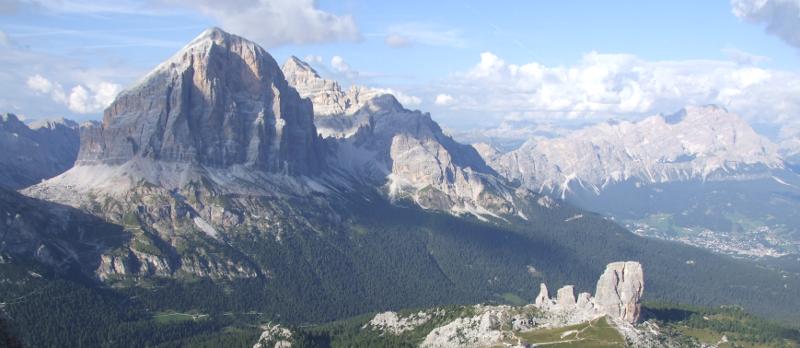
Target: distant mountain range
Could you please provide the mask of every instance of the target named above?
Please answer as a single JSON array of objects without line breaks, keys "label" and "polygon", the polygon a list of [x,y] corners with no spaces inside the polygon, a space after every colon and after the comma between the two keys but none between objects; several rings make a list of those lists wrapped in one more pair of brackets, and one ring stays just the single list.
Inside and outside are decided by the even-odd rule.
[{"label": "distant mountain range", "polygon": [[505,177],[534,191],[557,196],[586,209],[612,216],[643,234],[681,241],[732,254],[758,256],[800,252],[800,221],[795,213],[800,207],[800,177],[792,169],[791,161],[781,153],[778,146],[755,132],[745,121],[719,106],[686,107],[673,115],[658,115],[636,122],[610,122],[578,130],[560,137],[532,140],[513,151],[502,154],[485,144],[475,145],[490,165]]},{"label": "distant mountain range", "polygon": [[0,173],[0,187],[11,189],[18,189],[39,183],[43,180],[57,175],[72,167],[76,159],[80,143],[79,134],[79,125],[72,121],[63,119],[43,120],[38,120],[30,124],[25,124],[13,114],[0,115]]},{"label": "distant mountain range", "polygon": [[[636,236],[605,217],[573,206],[567,194],[576,191],[578,164],[567,172],[572,179],[565,186],[556,175],[548,186],[513,172],[528,173],[525,149],[539,149],[531,143],[510,154],[493,153],[457,142],[445,134],[429,114],[405,109],[394,97],[379,90],[356,86],[344,93],[337,83],[323,79],[307,64],[293,57],[281,68],[263,48],[245,39],[212,27],[119,96],[106,110],[102,122],[82,126],[75,165],[65,172],[19,191],[0,190],[1,275],[10,281],[0,282],[5,310],[25,332],[39,332],[92,308],[106,316],[95,328],[82,327],[65,336],[72,346],[108,344],[127,334],[126,342],[154,345],[190,332],[192,327],[149,336],[157,311],[204,313],[220,320],[257,313],[264,319],[293,323],[330,321],[369,311],[533,297],[542,281],[557,287],[570,281],[579,290],[590,289],[604,264],[620,259],[637,260],[648,270],[649,299],[710,305],[734,303],[782,319],[797,319],[799,277],[690,246]],[[654,162],[630,169],[620,162],[622,174],[590,166],[586,173],[599,175],[585,180],[594,195],[603,187],[603,179],[684,178],[712,181],[720,172],[746,170],[754,174],[784,169],[769,144],[734,129],[733,144],[760,145],[761,150],[739,154],[723,147],[730,139],[716,139],[706,148],[690,141]],[[68,304],[89,302],[99,307],[79,306],[49,316],[24,314],[39,313],[59,304],[35,289],[43,284],[60,290]],[[543,168],[534,159],[532,171],[558,175],[565,172],[554,154]],[[695,112],[723,113],[716,109],[690,109],[680,121],[661,121],[663,129],[693,118]],[[53,345],[48,336],[24,336],[31,345]],[[728,155],[756,161],[734,166],[725,160]],[[620,159],[615,142],[606,140],[605,151]],[[228,320],[203,324],[222,332]],[[588,142],[576,149],[582,153],[596,148]],[[661,138],[651,149],[673,146]],[[625,155],[650,159],[646,150]],[[551,193],[564,194],[567,203],[550,197]],[[629,131],[644,139],[645,129]],[[689,165],[695,161],[703,166],[696,170]],[[695,138],[708,141],[701,131]],[[11,301],[23,295],[27,301]]]}]

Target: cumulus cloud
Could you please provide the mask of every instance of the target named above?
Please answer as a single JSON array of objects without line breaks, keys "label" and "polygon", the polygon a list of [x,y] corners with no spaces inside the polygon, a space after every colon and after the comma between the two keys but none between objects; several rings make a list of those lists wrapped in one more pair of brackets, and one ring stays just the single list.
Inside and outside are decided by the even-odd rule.
[{"label": "cumulus cloud", "polygon": [[382,93],[390,94],[394,96],[403,106],[408,107],[418,107],[422,103],[422,99],[416,96],[410,95],[404,92],[397,90],[389,88],[377,88],[376,90]]},{"label": "cumulus cloud", "polygon": [[800,0],[731,0],[733,14],[742,19],[755,24],[761,24],[765,25],[765,30],[769,33],[777,36],[789,44],[800,49]]},{"label": "cumulus cloud", "polygon": [[[436,88],[436,105],[450,104],[451,109],[464,111],[462,115],[496,115],[497,120],[580,120],[597,121],[613,117],[636,117],[662,112],[672,112],[690,104],[719,104],[754,121],[784,124],[800,122],[797,116],[800,112],[800,73],[765,69],[730,61],[709,60],[647,61],[633,55],[590,53],[574,64],[565,66],[549,66],[536,62],[513,64],[490,52],[484,52],[477,63],[470,69],[453,75]],[[458,102],[452,102],[452,95],[458,95]]]},{"label": "cumulus cloud", "polygon": [[184,6],[198,10],[205,15],[218,21],[221,27],[227,30],[254,40],[267,47],[272,47],[290,43],[300,44],[324,42],[342,40],[357,40],[361,38],[356,23],[350,15],[337,15],[320,10],[315,0],[237,0],[229,1],[207,0],[163,0],[169,3]]},{"label": "cumulus cloud", "polygon": [[341,56],[336,55],[331,58],[331,63],[330,63],[333,70],[338,73],[346,73],[351,71],[350,67],[344,60]]},{"label": "cumulus cloud", "polygon": [[37,74],[28,78],[27,83],[27,87],[36,92],[46,94],[51,92],[55,88],[52,82],[42,76]]},{"label": "cumulus cloud", "polygon": [[330,67],[332,72],[347,79],[351,80],[355,79],[359,77],[359,72],[351,68],[349,64],[345,61],[343,57],[337,55],[333,55],[330,61]]},{"label": "cumulus cloud", "polygon": [[455,102],[455,98],[450,95],[446,94],[438,94],[435,98],[434,104],[441,106],[446,106],[451,105]]},{"label": "cumulus cloud", "polygon": [[117,84],[107,82],[91,83],[85,86],[80,84],[75,86],[67,93],[60,83],[53,82],[39,74],[35,74],[27,79],[26,84],[29,89],[40,94],[49,96],[53,101],[67,106],[70,111],[77,113],[84,114],[100,112],[110,104],[121,90],[121,86]]}]

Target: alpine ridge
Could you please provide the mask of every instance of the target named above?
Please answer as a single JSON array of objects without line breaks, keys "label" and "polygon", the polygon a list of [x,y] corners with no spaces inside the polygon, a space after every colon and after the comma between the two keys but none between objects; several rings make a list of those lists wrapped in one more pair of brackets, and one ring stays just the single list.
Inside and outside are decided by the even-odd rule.
[{"label": "alpine ridge", "polygon": [[502,155],[488,153],[487,160],[506,177],[519,181],[529,188],[557,193],[564,197],[576,184],[598,193],[607,185],[632,180],[648,183],[659,183],[697,179],[702,180],[721,180],[738,176],[766,175],[763,170],[783,168],[783,164],[776,145],[759,135],[742,119],[718,106],[688,107],[674,114],[653,116],[635,123],[628,122],[604,123],[583,129],[560,138],[532,140],[524,144],[518,149]]},{"label": "alpine ridge", "polygon": [[30,124],[25,124],[14,114],[0,115],[0,174],[0,186],[9,189],[20,189],[37,183],[62,173],[72,167],[78,154],[80,140],[79,133],[81,126],[72,121],[64,119],[46,119],[34,121]]},{"label": "alpine ridge", "polygon": [[639,234],[679,241],[724,253],[749,257],[778,256],[800,252],[796,242],[800,230],[796,227],[800,221],[793,212],[800,208],[800,177],[794,172],[788,152],[757,133],[740,117],[719,106],[690,106],[671,115],[656,115],[637,122],[605,122],[550,139],[532,139],[515,150],[503,154],[486,144],[474,145],[491,167],[508,179],[535,192],[556,196],[585,209],[611,216]]}]

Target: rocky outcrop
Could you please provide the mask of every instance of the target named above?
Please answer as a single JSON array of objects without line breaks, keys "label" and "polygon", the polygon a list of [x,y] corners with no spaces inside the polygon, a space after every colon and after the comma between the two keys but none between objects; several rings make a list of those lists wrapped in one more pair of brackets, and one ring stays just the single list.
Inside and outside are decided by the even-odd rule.
[{"label": "rocky outcrop", "polygon": [[292,347],[292,333],[289,329],[277,324],[270,324],[272,323],[262,326],[262,332],[256,344],[254,344],[253,348],[288,348]]},{"label": "rocky outcrop", "polygon": [[399,335],[405,332],[412,331],[418,327],[426,323],[435,317],[443,316],[446,311],[437,309],[429,312],[422,311],[408,315],[402,316],[395,312],[390,311],[376,314],[365,326],[374,330],[387,333],[394,335]]},{"label": "rocky outcrop", "polygon": [[543,307],[550,304],[549,303],[550,299],[548,289],[545,283],[541,283],[540,286],[540,291],[535,300],[534,304],[539,307]]},{"label": "rocky outcrop", "polygon": [[576,304],[574,293],[574,286],[570,285],[566,285],[561,288],[557,291],[556,305],[562,308],[574,308]]},{"label": "rocky outcrop", "polygon": [[534,306],[556,314],[562,319],[564,324],[583,322],[602,315],[628,323],[634,323],[638,321],[640,316],[640,302],[644,288],[644,273],[640,263],[632,261],[616,262],[608,264],[605,271],[598,280],[594,297],[587,293],[580,293],[576,301],[574,294],[574,288],[571,284],[564,286],[557,291],[556,299],[549,299],[546,285],[542,283],[540,287],[540,294],[535,298]]},{"label": "rocky outcrop", "polygon": [[0,115],[0,172],[0,186],[9,189],[17,189],[29,186],[60,174],[72,167],[77,157],[79,148],[79,125],[73,121],[62,119],[44,119],[25,124],[14,114]]},{"label": "rocky outcrop", "polygon": [[535,326],[535,322],[531,318],[532,313],[524,309],[520,310],[514,310],[509,306],[486,306],[476,305],[471,310],[475,312],[474,316],[460,317],[444,325],[434,329],[428,334],[419,346],[425,348],[433,348],[490,347],[500,345],[500,342],[516,342],[515,331],[529,330]]},{"label": "rocky outcrop", "polygon": [[148,75],[136,86],[121,93],[106,110],[102,124],[87,130],[82,136],[77,165],[119,165],[135,159],[166,162],[188,163],[204,167],[223,168],[239,165],[266,172],[299,175],[313,174],[320,171],[321,157],[320,143],[313,122],[312,105],[288,85],[278,65],[269,54],[256,44],[237,36],[213,28],[204,32],[175,55]]},{"label": "rocky outcrop", "polygon": [[637,262],[628,261],[630,262],[617,262],[607,265],[606,269],[598,281],[594,299],[595,305],[599,311],[613,317],[619,318],[627,322],[636,322],[640,316],[640,302],[644,289],[644,278],[642,266]]}]

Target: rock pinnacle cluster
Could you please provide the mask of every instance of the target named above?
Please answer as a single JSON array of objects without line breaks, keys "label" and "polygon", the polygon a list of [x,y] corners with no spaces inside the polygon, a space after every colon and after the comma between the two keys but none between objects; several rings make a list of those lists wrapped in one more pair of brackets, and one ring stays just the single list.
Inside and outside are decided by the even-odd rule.
[{"label": "rock pinnacle cluster", "polygon": [[600,315],[604,315],[630,323],[638,322],[640,315],[640,302],[644,288],[644,275],[642,266],[639,262],[631,261],[625,262],[616,262],[608,264],[604,272],[599,278],[594,296],[584,292],[579,294],[576,301],[574,293],[574,286],[570,285],[564,286],[557,291],[556,298],[551,299],[545,283],[540,284],[540,292],[535,301],[535,306],[555,312],[567,312],[576,317],[590,317]]}]

